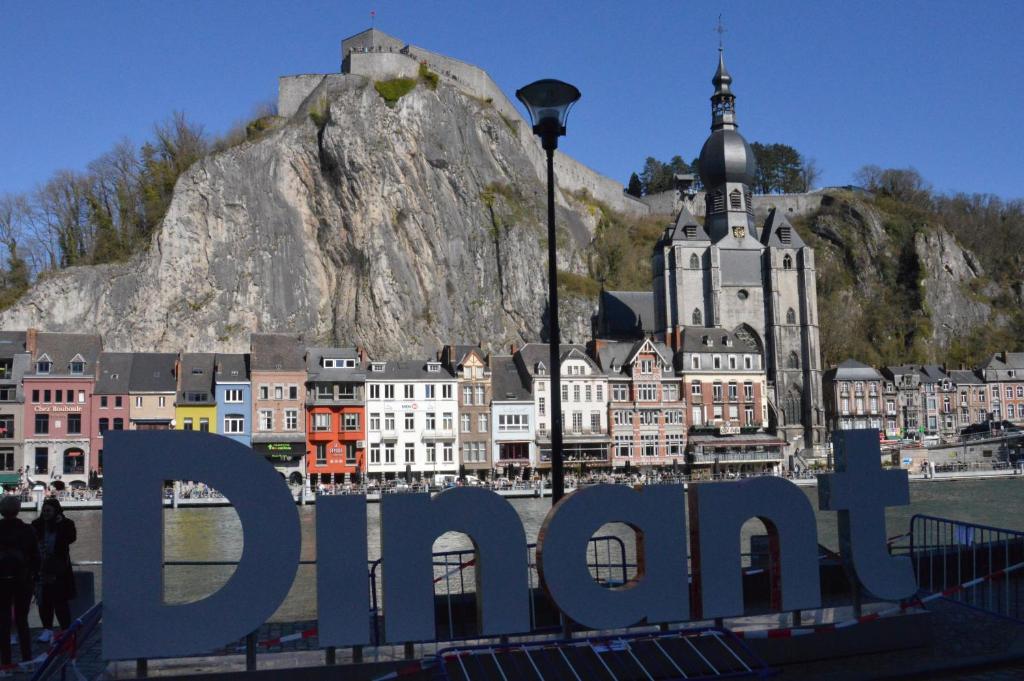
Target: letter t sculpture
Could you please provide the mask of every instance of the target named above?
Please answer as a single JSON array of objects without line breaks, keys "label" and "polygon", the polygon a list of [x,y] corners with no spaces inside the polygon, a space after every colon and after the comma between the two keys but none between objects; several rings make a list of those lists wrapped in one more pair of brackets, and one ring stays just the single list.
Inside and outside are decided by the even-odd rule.
[{"label": "letter t sculpture", "polygon": [[819,509],[837,511],[840,548],[841,556],[865,590],[882,600],[907,599],[917,591],[917,585],[911,561],[908,557],[889,556],[886,543],[885,506],[909,505],[908,473],[903,470],[886,471],[880,468],[881,455],[877,429],[835,431],[833,435],[835,474],[818,475]]}]

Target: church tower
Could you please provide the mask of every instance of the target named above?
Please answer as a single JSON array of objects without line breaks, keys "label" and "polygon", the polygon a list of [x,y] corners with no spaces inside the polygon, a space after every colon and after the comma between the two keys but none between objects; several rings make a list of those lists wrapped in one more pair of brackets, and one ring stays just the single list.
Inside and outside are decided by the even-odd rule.
[{"label": "church tower", "polygon": [[716,327],[735,332],[736,336],[763,354],[769,383],[769,419],[781,437],[798,450],[823,445],[824,433],[818,318],[813,253],[783,216],[773,211],[762,225],[754,218],[752,186],[756,176],[756,161],[752,150],[738,130],[735,95],[720,47],[718,67],[712,80],[715,90],[711,98],[712,130],[700,153],[698,170],[706,192],[703,226],[685,207],[655,247],[652,263],[656,328],[677,351],[684,326]]}]

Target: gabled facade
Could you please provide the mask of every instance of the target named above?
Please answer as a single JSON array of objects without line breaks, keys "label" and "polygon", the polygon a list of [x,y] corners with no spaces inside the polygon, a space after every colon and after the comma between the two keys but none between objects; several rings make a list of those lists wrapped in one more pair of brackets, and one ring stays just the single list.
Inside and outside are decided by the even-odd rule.
[{"label": "gabled facade", "polygon": [[885,422],[885,379],[877,370],[854,359],[847,359],[836,367],[825,372],[823,379],[824,400],[828,427],[831,431],[840,430],[872,428],[888,432],[889,428]]},{"label": "gabled facade", "polygon": [[215,394],[217,409],[218,432],[247,447],[251,445],[252,410],[251,387],[249,375],[249,356],[245,354],[230,354],[218,353],[216,357]]},{"label": "gabled facade", "polygon": [[250,374],[252,390],[252,448],[256,454],[264,456],[292,484],[302,484],[306,478],[305,456],[307,447],[305,402],[307,377],[305,358],[305,347],[301,336],[288,334],[252,334],[250,338]]},{"label": "gabled facade", "polygon": [[366,355],[357,347],[342,348],[314,347],[306,351],[306,425],[307,443],[306,470],[312,485],[341,483],[347,479],[360,479],[366,471],[367,436],[366,429],[366,397],[365,386],[369,365]]},{"label": "gabled facade", "polygon": [[217,415],[217,404],[214,389],[214,382],[216,370],[216,355],[212,353],[182,353],[177,379],[178,386],[175,404],[175,429],[218,433]]},{"label": "gabled facade", "polygon": [[[582,470],[588,468],[610,468],[610,458],[607,402],[608,378],[595,361],[588,356],[583,346],[565,344],[560,346],[562,423],[563,427],[563,459],[566,465]],[[551,433],[550,356],[548,344],[531,343],[524,346],[514,355],[520,371],[530,379],[530,386],[535,402],[535,420],[539,453],[538,466],[542,469],[550,469],[552,440]]]},{"label": "gabled facade", "polygon": [[971,425],[984,423],[989,420],[990,413],[987,387],[977,372],[968,370],[953,370],[948,373],[956,391],[955,406],[958,424],[961,429]]},{"label": "gabled facade", "polygon": [[925,425],[924,392],[921,385],[922,375],[915,366],[908,365],[886,367],[882,369],[882,374],[894,387],[896,394],[896,404],[902,429],[902,437],[919,436],[925,434]]},{"label": "gabled facade", "polygon": [[91,404],[94,422],[91,432],[91,447],[99,472],[103,469],[103,445],[105,434],[109,431],[128,430],[130,423],[129,413],[130,407],[130,382],[133,360],[133,353],[111,352],[102,352],[99,358],[97,379],[91,399]]},{"label": "gabled facade", "polygon": [[167,430],[173,428],[175,423],[175,408],[178,362],[178,355],[174,353],[133,353],[131,375],[129,382],[129,428],[133,430]]},{"label": "gabled facade", "polygon": [[94,425],[90,398],[95,386],[98,361],[103,342],[98,335],[54,333],[42,333],[31,329],[27,332],[26,344],[30,357],[30,364],[24,376],[24,391],[26,398],[24,430],[26,455],[31,467],[31,480],[40,482],[85,485],[90,471],[98,471],[99,464],[91,445]]},{"label": "gabled facade", "polygon": [[459,470],[485,479],[493,466],[490,453],[492,438],[491,407],[491,371],[483,351],[477,346],[463,346],[447,345],[440,352],[440,360],[443,366],[458,379],[459,419]]},{"label": "gabled facade", "polygon": [[631,342],[593,341],[589,351],[608,377],[608,418],[612,443],[611,460],[613,469],[635,469],[685,463],[686,430],[686,403],[681,390],[680,380],[673,368],[673,352],[664,344],[647,338]]},{"label": "gabled facade", "polygon": [[492,425],[491,458],[496,476],[504,476],[516,480],[537,467],[538,459],[536,444],[536,407],[531,390],[532,381],[529,375],[522,371],[512,355],[491,355],[490,362],[492,384],[491,419]]},{"label": "gabled facade", "polygon": [[998,421],[1006,420],[1016,424],[1024,424],[1024,353],[1001,352],[994,355],[981,367],[981,372],[989,389],[989,407],[993,420]]}]

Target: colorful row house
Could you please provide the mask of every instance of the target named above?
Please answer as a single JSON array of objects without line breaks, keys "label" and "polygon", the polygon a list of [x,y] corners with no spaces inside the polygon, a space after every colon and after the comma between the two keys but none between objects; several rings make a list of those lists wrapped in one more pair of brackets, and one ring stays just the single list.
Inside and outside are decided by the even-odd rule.
[{"label": "colorful row house", "polygon": [[309,348],[306,354],[306,393],[307,471],[311,485],[339,483],[349,480],[358,481],[367,469],[366,386],[368,363],[364,353],[357,347],[343,348]]},{"label": "colorful row house", "polygon": [[25,478],[24,449],[24,432],[25,418],[23,384],[24,375],[29,365],[29,355],[25,350],[26,332],[0,332],[0,485],[19,485]]},{"label": "colorful row house", "polygon": [[444,369],[458,379],[457,395],[459,400],[459,451],[460,473],[486,477],[492,466],[492,458],[489,454],[492,442],[492,374],[485,354],[480,347],[447,345],[442,350],[439,358]]},{"label": "colorful row house", "polygon": [[291,484],[302,484],[306,478],[307,433],[306,428],[306,386],[307,376],[304,341],[300,335],[278,334],[252,334],[250,341],[250,365],[253,409],[252,448],[257,455],[263,455]]},{"label": "colorful row house", "polygon": [[531,389],[533,380],[512,355],[492,355],[490,361],[492,390],[491,417],[493,426],[490,450],[494,473],[499,476],[517,477],[537,465],[536,432],[536,417],[537,409]]}]

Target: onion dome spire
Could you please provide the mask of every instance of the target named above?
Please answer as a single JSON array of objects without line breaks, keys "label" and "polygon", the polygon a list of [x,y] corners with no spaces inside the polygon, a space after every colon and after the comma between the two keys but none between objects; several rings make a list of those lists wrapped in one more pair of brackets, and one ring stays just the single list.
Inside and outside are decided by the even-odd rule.
[{"label": "onion dome spire", "polygon": [[711,98],[712,106],[712,130],[725,129],[733,129],[737,126],[735,112],[735,96],[731,89],[732,77],[729,73],[724,63],[724,51],[720,46],[719,51],[719,63],[711,83],[715,86],[715,91]]}]

